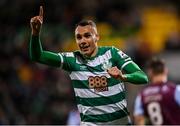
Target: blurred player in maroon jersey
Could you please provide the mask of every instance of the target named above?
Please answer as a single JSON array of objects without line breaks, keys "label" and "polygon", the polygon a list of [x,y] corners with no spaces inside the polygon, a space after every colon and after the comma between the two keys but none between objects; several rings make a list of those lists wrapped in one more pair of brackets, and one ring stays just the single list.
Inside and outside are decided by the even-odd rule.
[{"label": "blurred player in maroon jersey", "polygon": [[134,115],[134,123],[137,125],[143,125],[147,124],[158,125],[175,125],[180,124],[180,85],[177,85],[172,82],[168,82],[167,79],[168,72],[167,68],[162,60],[155,58],[148,62],[147,68],[147,72],[149,76],[151,83],[140,92],[137,97],[135,102]]}]

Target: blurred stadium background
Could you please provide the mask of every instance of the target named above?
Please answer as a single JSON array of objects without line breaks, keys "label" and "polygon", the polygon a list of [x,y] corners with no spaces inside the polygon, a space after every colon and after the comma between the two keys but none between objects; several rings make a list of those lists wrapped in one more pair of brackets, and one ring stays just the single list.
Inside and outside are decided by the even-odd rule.
[{"label": "blurred stadium background", "polygon": [[[44,1],[32,0],[0,0],[0,7],[1,8],[0,15],[0,46],[0,119],[0,124],[66,124],[67,120],[68,114],[75,106],[72,87],[68,75],[64,71],[43,65],[30,61],[28,54],[28,46],[31,32],[29,23],[30,18],[38,14],[40,5],[43,5],[45,13],[44,18],[44,23],[41,36],[44,48],[55,52],[66,51],[71,51],[77,49],[74,38],[74,27],[76,23],[82,19],[92,19],[96,22],[101,38],[99,45],[113,45],[121,49],[133,58],[134,61],[144,69],[145,63],[147,60],[153,56],[164,57],[169,68],[169,79],[178,83],[180,82],[180,1],[170,0],[76,0],[48,0]],[[137,93],[144,86],[137,86],[130,84],[126,84],[127,92],[128,104],[131,115],[133,111],[134,99]]]}]

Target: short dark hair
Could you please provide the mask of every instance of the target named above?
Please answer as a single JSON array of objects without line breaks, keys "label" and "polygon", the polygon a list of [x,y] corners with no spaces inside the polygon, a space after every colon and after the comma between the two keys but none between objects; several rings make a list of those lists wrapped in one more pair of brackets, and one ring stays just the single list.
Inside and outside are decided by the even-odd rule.
[{"label": "short dark hair", "polygon": [[156,57],[153,58],[147,62],[147,69],[148,69],[152,70],[153,74],[162,74],[165,70],[165,66],[166,68],[164,60]]},{"label": "short dark hair", "polygon": [[81,20],[80,22],[76,24],[76,28],[79,26],[85,26],[89,25],[96,28],[96,26],[95,22],[94,22],[91,20]]}]

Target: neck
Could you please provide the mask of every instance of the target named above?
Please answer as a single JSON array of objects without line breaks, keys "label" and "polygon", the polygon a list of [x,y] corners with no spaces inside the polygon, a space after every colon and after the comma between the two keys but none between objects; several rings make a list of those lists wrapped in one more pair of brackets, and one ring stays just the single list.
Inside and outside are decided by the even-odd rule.
[{"label": "neck", "polygon": [[96,47],[94,51],[92,53],[90,57],[94,57],[97,53],[98,51],[98,47]]},{"label": "neck", "polygon": [[84,55],[85,58],[89,58],[93,57],[97,54],[98,50],[98,47],[96,47],[93,52],[89,55]]},{"label": "neck", "polygon": [[167,82],[167,76],[163,75],[157,75],[151,78],[153,79],[151,80],[153,84],[154,83],[163,82]]}]

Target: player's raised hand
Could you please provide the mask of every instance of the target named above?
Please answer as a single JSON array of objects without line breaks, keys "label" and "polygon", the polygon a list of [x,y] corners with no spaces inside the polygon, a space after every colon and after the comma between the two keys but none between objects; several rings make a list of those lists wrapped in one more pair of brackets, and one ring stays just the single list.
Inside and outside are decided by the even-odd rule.
[{"label": "player's raised hand", "polygon": [[120,70],[115,66],[116,67],[112,67],[106,71],[108,72],[110,76],[114,77],[115,79],[119,79],[123,81],[127,80],[126,79],[124,75],[122,74],[121,70]]},{"label": "player's raised hand", "polygon": [[43,23],[43,8],[44,7],[40,6],[39,15],[32,18],[31,18],[30,22],[32,33],[32,35],[37,35],[35,36],[39,35],[41,28],[41,27]]}]

